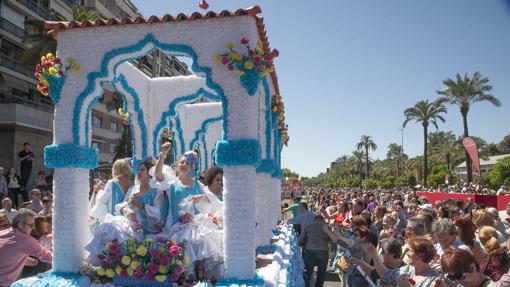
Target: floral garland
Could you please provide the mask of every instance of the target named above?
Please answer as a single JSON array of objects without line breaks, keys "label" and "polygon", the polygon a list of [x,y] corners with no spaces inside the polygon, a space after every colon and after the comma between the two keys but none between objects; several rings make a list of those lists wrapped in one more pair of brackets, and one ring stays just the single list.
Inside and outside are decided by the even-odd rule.
[{"label": "floral garland", "polygon": [[35,76],[39,81],[37,86],[37,90],[44,96],[48,96],[50,92],[50,83],[53,78],[60,78],[65,77],[66,73],[71,69],[77,73],[81,73],[81,67],[76,62],[74,58],[67,58],[66,60],[68,64],[66,65],[63,64],[61,58],[55,57],[52,53],[48,53],[46,56],[42,56],[40,63],[37,64],[35,68]]},{"label": "floral garland", "polygon": [[284,145],[288,146],[289,137],[288,134],[288,126],[285,122],[285,113],[284,104],[280,95],[273,95],[272,100],[272,112],[277,114],[278,116],[278,121],[277,128],[281,135],[281,139]]},{"label": "floral garland", "polygon": [[251,49],[249,45],[249,39],[245,37],[240,40],[240,44],[244,45],[247,51],[247,55],[234,50],[235,45],[231,42],[227,43],[227,49],[230,49],[227,53],[215,55],[214,58],[216,62],[227,66],[228,69],[232,71],[237,70],[238,76],[243,76],[248,71],[255,70],[259,72],[259,76],[263,77],[274,71],[273,63],[273,59],[279,56],[279,52],[276,48],[269,52],[263,51],[263,42],[260,40],[257,41],[257,46],[255,49]]},{"label": "floral garland", "polygon": [[184,266],[189,264],[189,259],[184,254],[184,248],[182,244],[177,244],[173,241],[159,238],[156,241],[151,238],[146,238],[141,243],[133,238],[129,238],[125,243],[119,243],[117,239],[105,243],[103,252],[97,256],[100,261],[100,267],[95,270],[100,279],[105,280],[112,280],[132,279],[154,281],[161,283],[170,281],[175,282],[179,281],[184,270]]},{"label": "floral garland", "polygon": [[217,63],[225,65],[230,71],[236,71],[241,81],[241,83],[251,97],[258,91],[260,79],[266,76],[270,73],[274,71],[273,63],[273,59],[279,56],[278,50],[266,51],[263,47],[263,42],[260,40],[257,41],[257,47],[252,49],[249,45],[249,39],[245,37],[240,40],[240,42],[245,48],[246,54],[234,50],[235,45],[231,42],[227,43],[228,52],[221,54],[215,55],[214,59]]}]

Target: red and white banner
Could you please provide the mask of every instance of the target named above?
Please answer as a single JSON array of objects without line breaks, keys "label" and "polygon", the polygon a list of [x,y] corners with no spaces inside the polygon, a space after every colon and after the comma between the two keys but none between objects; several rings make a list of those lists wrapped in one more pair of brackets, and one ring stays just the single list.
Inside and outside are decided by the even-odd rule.
[{"label": "red and white banner", "polygon": [[462,142],[464,147],[469,155],[473,163],[473,166],[478,173],[480,173],[480,164],[478,152],[477,148],[476,143],[472,138],[468,137],[465,137]]}]

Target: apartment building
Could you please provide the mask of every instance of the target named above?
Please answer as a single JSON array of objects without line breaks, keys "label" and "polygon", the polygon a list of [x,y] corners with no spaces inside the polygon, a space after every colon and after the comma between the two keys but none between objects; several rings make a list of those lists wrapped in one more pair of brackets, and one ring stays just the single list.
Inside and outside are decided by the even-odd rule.
[{"label": "apartment building", "polygon": [[[25,36],[39,33],[26,24],[27,20],[42,20],[54,19],[56,12],[67,19],[72,19],[73,6],[82,6],[95,11],[100,18],[113,18],[136,17],[140,15],[136,7],[128,0],[0,0],[0,165],[7,172],[10,167],[15,167],[19,173],[19,161],[17,155],[22,149],[24,141],[31,143],[35,158],[33,165],[31,184],[38,171],[43,170],[49,173],[43,162],[43,148],[52,143],[53,115],[54,105],[49,97],[45,97],[38,93],[36,89],[37,80],[34,76],[34,67],[24,66],[19,62],[23,54],[29,47],[22,41]],[[120,95],[114,93],[111,85],[106,85],[104,94],[91,112],[92,136],[91,145],[99,149],[99,163],[108,163],[112,161],[115,147],[122,133],[126,127],[122,117],[118,115],[117,108],[123,104]],[[150,77],[165,77],[191,74],[186,64],[173,57],[156,50],[150,54],[133,62],[133,64]]]}]

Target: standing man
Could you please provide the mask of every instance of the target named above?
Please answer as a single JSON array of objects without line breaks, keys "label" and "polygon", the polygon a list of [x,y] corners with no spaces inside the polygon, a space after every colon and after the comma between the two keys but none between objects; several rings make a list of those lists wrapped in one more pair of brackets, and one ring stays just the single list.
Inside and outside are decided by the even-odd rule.
[{"label": "standing man", "polygon": [[300,246],[304,247],[304,263],[305,267],[303,276],[305,283],[305,287],[310,287],[310,279],[316,265],[318,267],[317,276],[315,287],[323,287],[329,258],[328,249],[329,251],[329,235],[322,229],[325,224],[324,218],[320,215],[316,215],[312,223],[308,224],[303,230],[298,241]]},{"label": "standing man", "polygon": [[51,263],[53,255],[51,251],[46,250],[35,238],[30,235],[35,227],[35,220],[36,214],[30,210],[21,208],[13,219],[11,228],[0,231],[0,252],[3,258],[8,258],[8,260],[0,260],[0,286],[10,286],[13,282],[17,280],[25,265],[35,266],[38,263],[33,261],[32,257],[36,258],[43,262]]},{"label": "standing man", "polygon": [[8,196],[8,189],[6,179],[4,175],[4,171],[3,167],[0,167],[0,200],[4,199],[3,198]]},{"label": "standing man", "polygon": [[[21,188],[26,190],[26,186],[30,178],[34,156],[33,152],[31,150],[31,145],[27,142],[26,141],[23,145],[23,151],[19,152],[18,156],[21,162],[20,162],[21,184]],[[23,198],[24,202],[28,201],[28,196],[27,192],[23,192]],[[25,194],[27,194],[27,198],[25,198]]]}]

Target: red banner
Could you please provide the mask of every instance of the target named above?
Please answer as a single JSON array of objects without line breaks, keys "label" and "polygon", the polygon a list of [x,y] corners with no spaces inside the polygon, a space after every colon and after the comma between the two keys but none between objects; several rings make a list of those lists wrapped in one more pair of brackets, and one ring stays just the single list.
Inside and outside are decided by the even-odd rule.
[{"label": "red banner", "polygon": [[473,166],[478,173],[480,173],[480,164],[478,152],[477,147],[475,142],[472,138],[468,137],[465,137],[462,142],[472,161],[473,162]]}]

